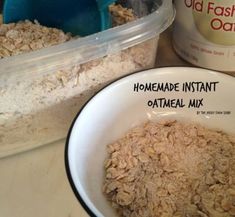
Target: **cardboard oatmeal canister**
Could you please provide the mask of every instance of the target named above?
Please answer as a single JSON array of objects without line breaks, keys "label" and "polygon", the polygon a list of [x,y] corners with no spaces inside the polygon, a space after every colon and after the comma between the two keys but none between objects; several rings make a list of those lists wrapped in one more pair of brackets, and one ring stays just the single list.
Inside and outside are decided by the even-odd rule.
[{"label": "cardboard oatmeal canister", "polygon": [[225,0],[227,1],[219,0],[175,0],[176,14],[176,19],[174,24],[173,39],[173,44],[176,51],[182,58],[195,65],[206,68],[222,71],[235,71],[235,0]]}]

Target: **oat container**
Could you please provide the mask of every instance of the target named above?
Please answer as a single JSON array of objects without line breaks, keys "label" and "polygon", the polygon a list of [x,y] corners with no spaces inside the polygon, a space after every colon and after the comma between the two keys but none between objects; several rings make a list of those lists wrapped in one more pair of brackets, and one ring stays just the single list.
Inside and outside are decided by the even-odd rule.
[{"label": "oat container", "polygon": [[235,0],[229,0],[223,1],[219,0],[175,0],[176,14],[176,18],[174,27],[173,40],[175,50],[179,55],[192,64],[202,67],[222,71],[231,72],[235,72]]},{"label": "oat container", "polygon": [[[174,11],[171,0],[155,1],[123,1],[127,7],[131,7],[140,18],[136,20],[120,26],[95,34],[51,47],[12,57],[8,57],[0,60],[0,157],[5,156],[53,142],[65,138],[69,127],[75,115],[78,111],[91,96],[105,85],[117,78],[130,73],[154,67],[159,36],[172,22],[174,17]],[[105,101],[103,107],[107,106]]]}]

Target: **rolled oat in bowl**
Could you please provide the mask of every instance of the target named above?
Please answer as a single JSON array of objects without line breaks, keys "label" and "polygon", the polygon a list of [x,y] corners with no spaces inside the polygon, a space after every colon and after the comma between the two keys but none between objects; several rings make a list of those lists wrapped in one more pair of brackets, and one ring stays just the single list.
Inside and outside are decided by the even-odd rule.
[{"label": "rolled oat in bowl", "polygon": [[191,123],[183,123],[176,121],[166,121],[162,122],[148,122],[134,128],[127,132],[125,136],[108,146],[108,157],[105,163],[105,176],[103,188],[104,193],[111,204],[117,211],[119,216],[126,217],[230,217],[235,216],[235,137],[220,131],[208,129],[197,124]]}]

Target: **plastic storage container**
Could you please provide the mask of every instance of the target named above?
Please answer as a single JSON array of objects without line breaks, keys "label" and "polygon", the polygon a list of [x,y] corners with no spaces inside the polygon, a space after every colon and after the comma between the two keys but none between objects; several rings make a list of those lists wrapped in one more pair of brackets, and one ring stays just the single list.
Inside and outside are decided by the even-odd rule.
[{"label": "plastic storage container", "polygon": [[[62,139],[66,136],[69,127],[76,113],[87,100],[92,95],[106,84],[119,77],[137,71],[154,67],[159,35],[163,31],[172,23],[174,16],[174,11],[171,0],[164,0],[162,1],[127,1],[127,5],[132,5],[133,9],[139,16],[144,15],[137,20],[93,35],[67,42],[63,44],[16,56],[7,58],[0,60],[0,157],[5,156],[53,142]],[[104,102],[104,106],[108,106],[108,102]],[[144,2],[148,3],[146,6]]]}]

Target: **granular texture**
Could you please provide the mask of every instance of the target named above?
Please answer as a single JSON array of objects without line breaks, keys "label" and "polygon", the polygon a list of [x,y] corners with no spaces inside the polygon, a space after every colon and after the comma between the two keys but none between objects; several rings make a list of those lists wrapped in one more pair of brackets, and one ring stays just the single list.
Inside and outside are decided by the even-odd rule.
[{"label": "granular texture", "polygon": [[[2,24],[2,15],[0,18],[0,59],[3,58],[33,51],[63,43],[79,36],[72,37],[70,33],[65,33],[61,30],[56,28],[52,28],[40,25],[38,21],[36,20],[32,22],[28,20],[22,21],[16,23]],[[111,16],[112,16],[113,26],[118,26],[137,19],[132,10],[125,8],[118,4],[117,5],[113,4],[109,8]]]},{"label": "granular texture", "polygon": [[[109,50],[106,55],[100,58],[81,64],[75,61],[78,53],[72,58],[58,59],[58,63],[65,61],[67,65],[61,68],[51,63],[50,58],[41,62],[41,57],[36,65],[31,66],[30,69],[25,69],[26,73],[19,74],[18,72],[10,74],[6,73],[1,74],[0,91],[0,157],[15,153],[52,142],[65,137],[72,121],[77,112],[86,101],[97,91],[110,82],[119,77],[133,72],[151,68],[154,66],[158,41],[158,36],[123,50],[113,51],[112,43],[107,43]],[[50,39],[56,38],[59,43],[69,39],[70,35],[66,35],[60,31],[50,29],[49,31],[57,33]],[[28,25],[40,30],[46,28],[34,23],[28,23]],[[35,43],[37,44],[41,39],[35,36]],[[117,10],[121,7],[117,5],[112,8]],[[19,26],[16,24],[7,24],[13,27]],[[18,53],[14,51],[10,54],[15,55]],[[31,60],[31,58],[25,60],[26,62]],[[34,30],[27,29],[29,32]],[[17,57],[8,57],[13,59]],[[21,25],[25,25],[24,21]],[[48,70],[47,64],[50,66]],[[0,44],[0,47],[5,45]]]},{"label": "granular texture", "polygon": [[105,165],[105,177],[103,189],[105,194],[112,205],[118,212],[120,216],[127,217],[230,217],[235,216],[235,137],[220,131],[211,130],[196,124],[181,123],[176,121],[165,121],[157,123],[153,122],[148,122],[131,130],[122,138],[112,144],[108,145],[108,151],[109,155]]},{"label": "granular texture", "polygon": [[109,10],[112,17],[113,22],[113,26],[116,26],[124,24],[128,22],[134,21],[137,17],[134,14],[133,10],[131,9],[125,8],[120,5],[121,4],[114,5],[116,4],[113,4],[109,6]]},{"label": "granular texture", "polygon": [[55,45],[63,43],[71,39],[71,34],[66,34],[62,31],[58,29],[46,27],[41,25],[36,21],[32,22],[27,20],[16,23],[4,24],[0,25],[0,59],[6,57],[28,52]]}]

